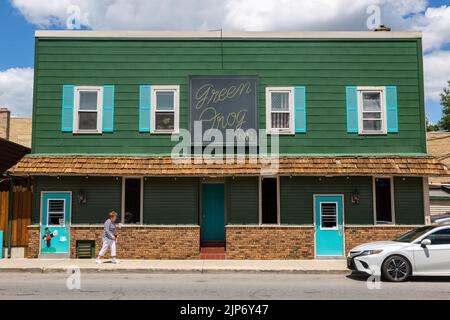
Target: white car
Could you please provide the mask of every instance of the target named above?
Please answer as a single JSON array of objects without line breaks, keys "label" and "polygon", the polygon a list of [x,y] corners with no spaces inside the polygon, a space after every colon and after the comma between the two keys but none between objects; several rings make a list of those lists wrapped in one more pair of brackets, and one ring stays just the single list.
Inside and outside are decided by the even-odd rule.
[{"label": "white car", "polygon": [[430,225],[417,228],[391,241],[374,242],[361,245],[351,249],[347,257],[347,264],[349,269],[366,273],[372,275],[381,275],[385,280],[397,282],[405,281],[411,276],[450,276],[450,225]]}]

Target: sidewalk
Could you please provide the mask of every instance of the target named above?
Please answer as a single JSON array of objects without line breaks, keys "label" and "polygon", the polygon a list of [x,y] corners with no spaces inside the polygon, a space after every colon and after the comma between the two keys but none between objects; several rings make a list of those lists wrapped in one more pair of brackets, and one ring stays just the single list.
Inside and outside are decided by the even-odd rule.
[{"label": "sidewalk", "polygon": [[79,259],[2,259],[0,262],[0,273],[11,272],[24,272],[45,273],[66,272],[70,268],[79,267],[81,271],[90,273],[99,272],[132,273],[199,273],[214,272],[219,273],[242,272],[277,272],[311,274],[344,274],[349,273],[345,260],[121,260],[121,264],[113,264],[108,261],[100,265],[96,265],[95,260]]}]

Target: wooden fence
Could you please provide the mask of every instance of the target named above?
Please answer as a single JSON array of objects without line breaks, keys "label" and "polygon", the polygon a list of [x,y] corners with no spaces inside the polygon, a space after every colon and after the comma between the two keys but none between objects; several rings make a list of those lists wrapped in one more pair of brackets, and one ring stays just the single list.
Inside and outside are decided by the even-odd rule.
[{"label": "wooden fence", "polygon": [[[13,190],[13,207],[12,230],[12,236],[11,240],[12,246],[28,246],[28,237],[27,226],[31,224],[32,198],[32,192],[30,188],[19,186],[15,186]],[[0,192],[0,230],[3,230],[4,234],[4,247],[7,247],[8,237],[8,227],[9,205],[9,191]]]}]

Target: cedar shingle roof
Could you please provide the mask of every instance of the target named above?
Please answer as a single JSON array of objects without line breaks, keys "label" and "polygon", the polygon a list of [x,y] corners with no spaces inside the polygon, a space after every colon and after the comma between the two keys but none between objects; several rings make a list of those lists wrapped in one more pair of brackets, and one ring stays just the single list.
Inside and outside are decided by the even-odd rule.
[{"label": "cedar shingle roof", "polygon": [[155,156],[151,157],[143,156],[36,156],[30,155],[25,157],[16,165],[10,169],[10,173],[28,175],[99,175],[104,176],[131,175],[154,176],[215,176],[248,175],[259,175],[263,173],[276,173],[282,175],[374,175],[383,174],[409,176],[441,176],[450,175],[450,170],[434,158],[427,156],[375,156],[299,157],[279,157],[279,170],[271,169],[270,164],[262,164],[269,158],[259,158],[256,163],[250,163],[248,158],[243,164],[235,160],[227,164],[225,159],[222,163],[213,163],[213,158],[205,159],[197,164],[194,160],[199,158],[178,158],[174,160],[168,156]]}]

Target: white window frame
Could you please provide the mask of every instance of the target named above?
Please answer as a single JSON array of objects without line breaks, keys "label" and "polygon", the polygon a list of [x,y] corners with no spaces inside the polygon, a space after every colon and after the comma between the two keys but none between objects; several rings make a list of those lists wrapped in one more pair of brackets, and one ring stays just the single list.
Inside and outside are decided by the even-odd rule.
[{"label": "white window frame", "polygon": [[[295,134],[295,121],[294,116],[295,118],[294,103],[294,87],[266,87],[266,134],[286,134],[288,135]],[[272,108],[271,98],[271,94],[278,92],[289,92],[289,112],[290,116],[289,123],[289,128],[284,129],[278,128],[272,128],[272,122],[271,117],[272,113],[271,106]]]},{"label": "white window frame", "polygon": [[[66,199],[56,198],[48,198],[47,201],[47,226],[50,227],[65,227],[66,223]],[[50,224],[50,201],[53,201],[51,200],[63,201],[63,217],[64,223],[63,225],[59,224]],[[58,211],[57,213],[59,213]]]},{"label": "white window frame", "polygon": [[[372,179],[373,201],[373,213],[374,225],[395,225],[396,223],[395,205],[394,178],[393,176],[373,176]],[[376,179],[378,178],[385,179],[389,179],[390,181],[391,206],[391,210],[392,222],[389,224],[384,224],[378,223],[377,219],[376,196]]]},{"label": "white window frame", "polygon": [[[358,92],[358,130],[360,135],[387,135],[386,114],[386,92],[385,87],[377,86],[367,86],[365,87],[361,86],[357,88]],[[381,130],[363,130],[363,92],[379,92],[381,101],[381,119],[382,124],[381,126]]]},{"label": "white window frame", "polygon": [[[280,224],[281,217],[280,216],[281,209],[280,200],[280,180],[279,176],[260,176],[259,179],[259,225],[264,226],[279,226]],[[273,224],[265,223],[263,223],[262,218],[262,180],[265,178],[271,178],[276,179],[277,189],[277,223]]]},{"label": "white window frame", "polygon": [[[171,133],[179,134],[179,111],[180,89],[180,85],[156,85],[151,87],[151,126],[150,133],[159,134],[173,134]],[[169,91],[174,92],[174,130],[156,130],[156,112],[160,112],[156,110],[156,93],[159,91]],[[169,111],[159,111],[161,112],[167,112]]]},{"label": "white window frame", "polygon": [[[99,86],[76,86],[74,92],[74,114],[73,118],[74,120],[73,129],[73,133],[82,134],[102,134],[102,120],[103,98],[103,87]],[[97,127],[95,130],[91,130],[79,129],[79,116],[80,92],[84,91],[93,91],[97,92],[97,109],[94,111],[87,111],[83,110],[80,112],[97,112]]]}]

